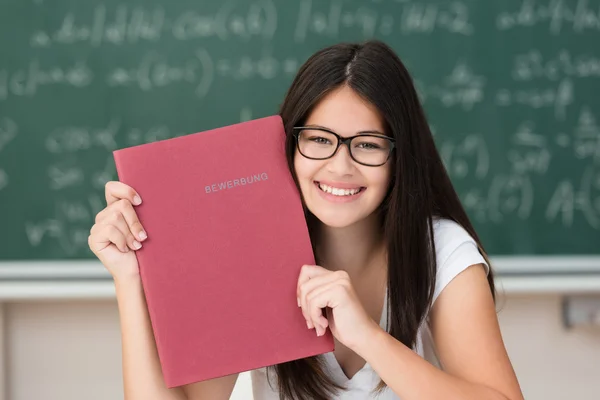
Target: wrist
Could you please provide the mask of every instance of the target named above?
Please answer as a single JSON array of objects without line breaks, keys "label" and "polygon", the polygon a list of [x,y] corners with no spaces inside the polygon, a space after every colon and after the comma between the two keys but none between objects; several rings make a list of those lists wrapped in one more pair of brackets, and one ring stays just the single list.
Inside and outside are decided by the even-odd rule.
[{"label": "wrist", "polygon": [[380,340],[383,335],[388,333],[381,328],[381,326],[374,321],[371,320],[369,324],[366,329],[364,334],[360,335],[361,340],[349,346],[349,348],[364,359],[366,354],[368,354],[374,343]]},{"label": "wrist", "polygon": [[141,286],[141,280],[138,274],[138,276],[127,275],[129,276],[115,277],[113,279],[114,285],[116,290],[119,291],[124,288],[137,287]]}]

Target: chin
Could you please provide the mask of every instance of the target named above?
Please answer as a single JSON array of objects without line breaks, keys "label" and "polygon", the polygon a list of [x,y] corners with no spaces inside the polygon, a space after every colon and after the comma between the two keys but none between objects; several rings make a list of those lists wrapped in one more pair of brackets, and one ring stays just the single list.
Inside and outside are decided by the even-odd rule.
[{"label": "chin", "polygon": [[364,215],[358,215],[355,213],[351,213],[328,212],[324,210],[320,210],[309,207],[309,211],[323,224],[329,227],[336,228],[345,228],[351,226],[367,217]]},{"label": "chin", "polygon": [[359,200],[351,203],[342,203],[338,204],[328,202],[321,197],[315,188],[308,186],[306,199],[308,200],[306,204],[308,209],[320,222],[329,227],[336,228],[345,228],[355,224],[368,217],[376,207],[373,205],[373,210],[368,206],[372,201],[368,193]]}]

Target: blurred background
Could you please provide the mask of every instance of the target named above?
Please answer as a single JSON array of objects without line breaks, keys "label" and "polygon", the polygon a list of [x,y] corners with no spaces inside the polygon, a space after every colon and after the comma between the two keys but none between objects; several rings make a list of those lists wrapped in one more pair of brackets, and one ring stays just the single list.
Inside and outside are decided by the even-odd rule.
[{"label": "blurred background", "polygon": [[[112,280],[86,246],[95,214],[104,207],[104,183],[116,179],[112,150],[275,114],[298,67],[317,49],[338,42],[380,38],[392,46],[412,73],[440,151],[463,202],[491,258],[498,277],[498,313],[506,345],[527,400],[600,399],[600,53],[600,0],[496,0],[492,1],[398,0],[161,0],[0,0],[0,400],[53,400],[122,398],[120,333]],[[251,399],[249,374],[242,374],[232,399]]]}]

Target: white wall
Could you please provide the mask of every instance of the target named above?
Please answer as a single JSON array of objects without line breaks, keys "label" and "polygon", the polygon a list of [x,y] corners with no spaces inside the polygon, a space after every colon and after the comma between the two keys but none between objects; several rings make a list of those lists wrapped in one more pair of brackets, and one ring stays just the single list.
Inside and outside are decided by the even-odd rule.
[{"label": "white wall", "polygon": [[[6,400],[93,400],[122,399],[120,355],[120,337],[116,302],[112,300],[76,301],[29,301],[4,303],[6,395]],[[600,399],[600,328],[580,328],[565,330],[562,325],[560,297],[548,295],[515,295],[500,299],[501,310],[499,315],[505,341],[527,400]],[[231,399],[252,399],[248,374],[243,374]]]}]

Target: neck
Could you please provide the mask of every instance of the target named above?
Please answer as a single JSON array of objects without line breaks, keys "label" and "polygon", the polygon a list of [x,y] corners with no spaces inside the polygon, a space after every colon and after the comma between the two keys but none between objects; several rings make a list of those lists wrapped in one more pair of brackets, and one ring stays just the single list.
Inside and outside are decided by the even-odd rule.
[{"label": "neck", "polygon": [[384,264],[382,257],[385,253],[385,247],[377,213],[373,213],[372,215],[350,226],[342,228],[331,227],[320,223],[317,228],[316,255],[317,263],[325,268],[332,270],[344,270],[352,276],[357,276],[375,266]]}]

